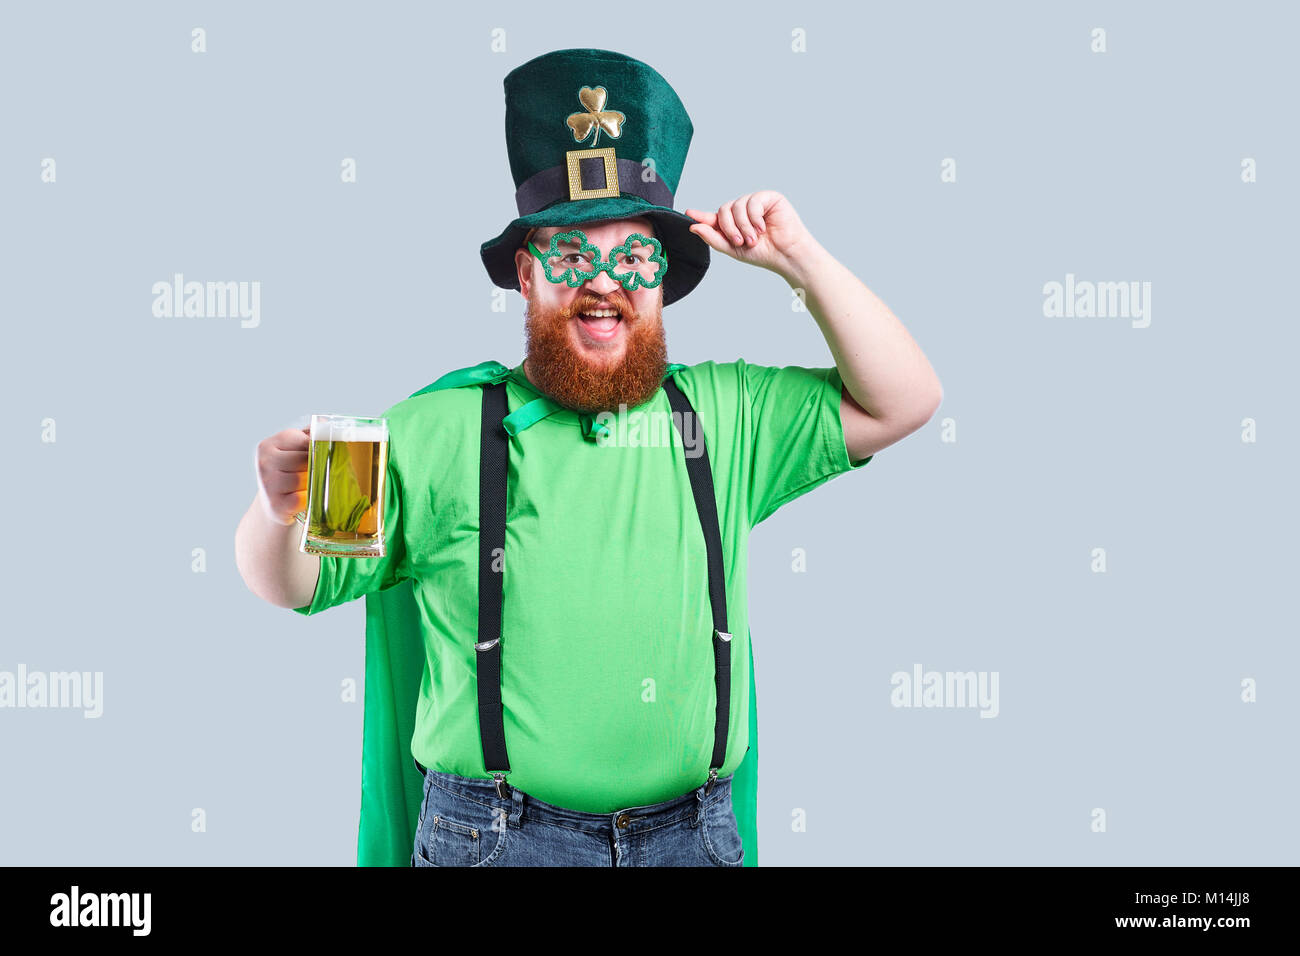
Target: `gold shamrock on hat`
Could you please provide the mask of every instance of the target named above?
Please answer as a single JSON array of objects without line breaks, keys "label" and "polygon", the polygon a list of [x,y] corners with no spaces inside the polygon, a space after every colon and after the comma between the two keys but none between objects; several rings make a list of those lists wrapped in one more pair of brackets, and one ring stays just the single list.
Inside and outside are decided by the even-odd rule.
[{"label": "gold shamrock on hat", "polygon": [[584,86],[578,91],[578,99],[586,111],[573,113],[566,118],[566,123],[572,130],[576,142],[582,142],[595,131],[591,146],[596,146],[602,128],[610,137],[617,138],[621,135],[621,124],[627,119],[622,112],[604,109],[608,94],[603,86],[592,87]]}]

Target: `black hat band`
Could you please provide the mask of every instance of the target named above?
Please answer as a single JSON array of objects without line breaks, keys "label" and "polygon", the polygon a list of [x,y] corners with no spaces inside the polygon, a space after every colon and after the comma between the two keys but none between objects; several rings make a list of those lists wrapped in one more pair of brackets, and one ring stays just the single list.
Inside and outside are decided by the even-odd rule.
[{"label": "black hat band", "polygon": [[[519,217],[527,216],[544,209],[556,202],[627,195],[638,196],[654,205],[672,209],[674,195],[658,176],[647,182],[642,179],[643,165],[633,160],[613,157],[613,150],[588,149],[569,152],[566,165],[558,165],[538,172],[520,185],[515,196]],[[611,165],[616,172],[617,182],[611,182]]]}]

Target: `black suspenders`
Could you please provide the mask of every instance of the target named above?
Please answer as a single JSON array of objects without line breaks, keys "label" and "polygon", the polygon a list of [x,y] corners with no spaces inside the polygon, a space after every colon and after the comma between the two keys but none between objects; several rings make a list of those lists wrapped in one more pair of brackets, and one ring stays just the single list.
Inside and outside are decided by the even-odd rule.
[{"label": "black suspenders", "polygon": [[[485,766],[494,778],[498,795],[506,799],[505,773],[510,769],[506,750],[500,686],[508,437],[502,423],[508,411],[505,381],[483,387],[480,469],[479,641],[475,643],[480,736]],[[722,547],[713,483],[702,428],[697,430],[701,440],[698,457],[692,458],[682,435],[685,461],[706,545],[709,594],[713,618],[712,640],[715,666],[716,708],[714,746],[705,793],[710,791],[726,756],[729,723],[731,635],[728,631]],[[694,416],[694,409],[670,375],[662,384],[676,415],[673,420],[680,433],[687,416]]]},{"label": "black suspenders", "polygon": [[478,641],[475,645],[480,734],[485,764],[496,780],[498,794],[505,797],[503,772],[509,769],[505,743],[500,687],[504,557],[508,439],[502,422],[508,409],[505,382],[483,388],[480,464],[480,500]]},{"label": "black suspenders", "polygon": [[[700,440],[699,456],[691,458],[683,436],[683,450],[694,499],[706,546],[709,597],[713,616],[712,638],[715,666],[716,706],[714,747],[705,794],[709,792],[725,759],[728,733],[730,694],[730,650],[731,635],[728,631],[723,556],[714,490],[702,426],[696,430]],[[694,410],[671,376],[663,383],[673,410],[679,414],[672,419],[680,431],[688,416],[695,417]]]}]

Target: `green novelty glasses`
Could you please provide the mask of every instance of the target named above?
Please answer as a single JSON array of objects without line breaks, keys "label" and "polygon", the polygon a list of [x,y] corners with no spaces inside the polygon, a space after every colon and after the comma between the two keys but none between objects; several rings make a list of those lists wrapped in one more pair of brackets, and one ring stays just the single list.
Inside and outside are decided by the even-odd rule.
[{"label": "green novelty glasses", "polygon": [[542,253],[530,240],[528,245],[531,252],[542,262],[547,280],[554,284],[565,283],[570,287],[578,287],[603,270],[628,291],[641,287],[654,288],[661,283],[667,271],[667,262],[659,240],[636,233],[629,235],[622,243],[611,250],[607,260],[603,260],[601,250],[589,242],[581,229],[552,235],[548,252]]}]

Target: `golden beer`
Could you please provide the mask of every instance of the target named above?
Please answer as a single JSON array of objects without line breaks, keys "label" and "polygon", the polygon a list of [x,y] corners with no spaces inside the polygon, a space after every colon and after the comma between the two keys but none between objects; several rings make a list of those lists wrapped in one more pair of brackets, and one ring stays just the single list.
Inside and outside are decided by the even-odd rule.
[{"label": "golden beer", "polygon": [[311,421],[308,476],[308,499],[300,551],[311,554],[351,557],[381,557],[385,555],[384,512],[388,439],[387,420],[313,414]]}]

